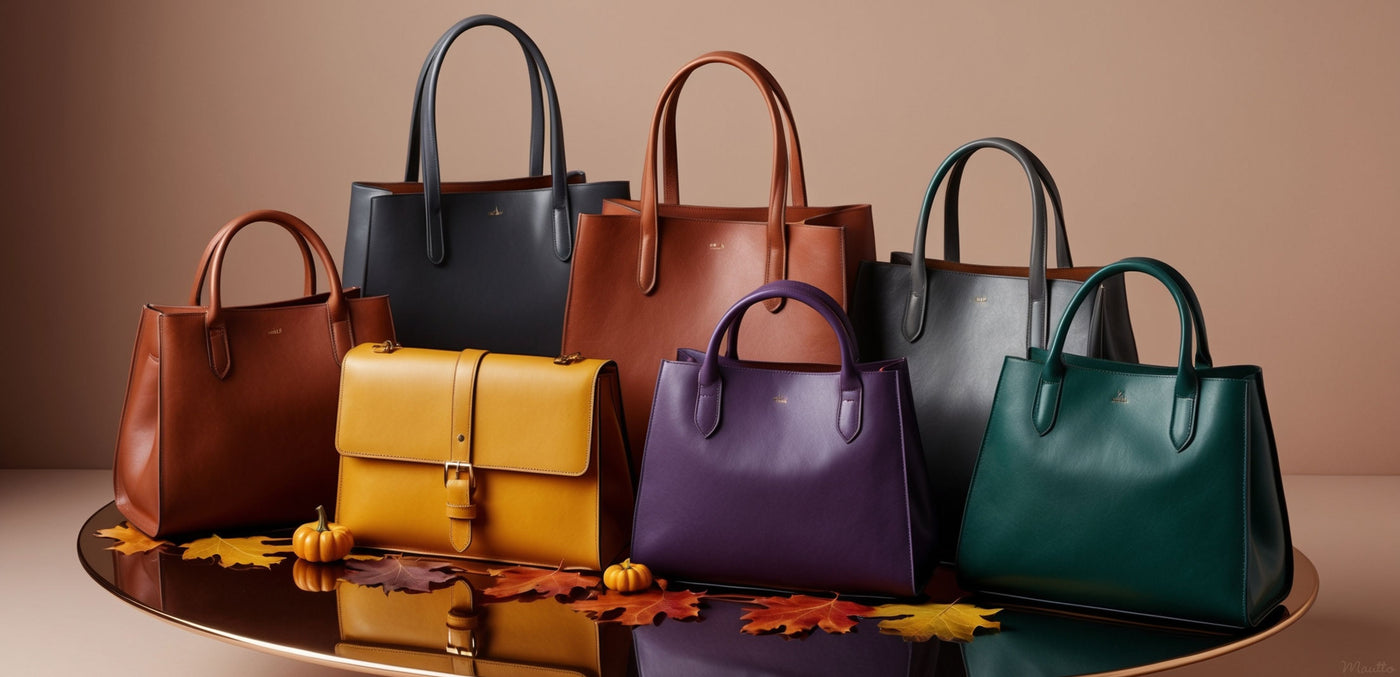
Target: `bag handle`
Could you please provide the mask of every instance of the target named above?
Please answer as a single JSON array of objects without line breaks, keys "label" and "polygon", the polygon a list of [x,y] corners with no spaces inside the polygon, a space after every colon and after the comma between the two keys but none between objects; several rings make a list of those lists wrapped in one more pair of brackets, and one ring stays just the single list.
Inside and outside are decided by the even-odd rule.
[{"label": "bag handle", "polygon": [[[435,55],[448,49],[444,44],[452,33],[449,29],[435,44],[422,66],[415,90],[404,182],[416,182],[419,178],[420,126],[420,108],[430,66]],[[529,158],[529,176],[538,176],[543,174],[544,117],[542,95],[538,68],[527,50],[523,50],[529,74],[531,94],[531,124]]]},{"label": "bag handle", "polygon": [[[738,339],[740,327],[745,315],[740,313],[729,326],[725,342],[727,359],[739,360],[738,349]],[[828,307],[841,320],[844,330],[852,337],[856,336],[856,332],[852,323],[845,311],[830,295],[824,294],[819,300],[829,303]],[[766,286],[778,289],[795,289],[797,285],[810,286],[799,281],[785,280],[777,280]],[[855,347],[855,357],[859,359],[859,346],[853,343]]]},{"label": "bag handle", "polygon": [[[943,259],[952,262],[960,262],[960,234],[958,210],[960,187],[964,168],[975,149],[962,157],[953,167],[948,177],[948,184],[945,192],[944,213],[944,240]],[[1038,156],[1022,146],[1021,148],[1029,157],[1045,190],[1049,194],[1055,217],[1056,237],[1056,267],[1064,268],[1073,267],[1073,263],[1066,232],[1061,199],[1057,186],[1048,170]]]},{"label": "bag handle", "polygon": [[[773,167],[768,210],[767,245],[764,282],[786,278],[786,216],[785,197],[788,186],[787,176],[788,162],[781,105],[767,83],[773,79],[763,66],[751,58],[736,52],[718,51],[705,54],[687,64],[673,76],[660,97],[649,134],[642,183],[640,214],[641,237],[638,264],[638,286],[644,294],[651,294],[657,285],[659,237],[658,228],[657,159],[658,143],[666,107],[674,94],[694,70],[707,64],[716,63],[730,65],[744,72],[758,87],[763,94],[768,107],[773,131]],[[772,312],[777,312],[782,307],[782,297],[773,297],[774,301],[764,304]]]},{"label": "bag handle", "polygon": [[[1184,450],[1193,438],[1199,398],[1199,380],[1197,369],[1211,368],[1212,364],[1208,349],[1203,316],[1193,289],[1178,271],[1161,261],[1144,257],[1135,257],[1121,260],[1100,269],[1090,276],[1071,299],[1060,321],[1040,375],[1032,415],[1035,426],[1040,435],[1048,434],[1053,427],[1057,416],[1066,367],[1063,358],[1063,352],[1071,323],[1077,310],[1099,284],[1112,276],[1130,272],[1145,273],[1155,278],[1169,290],[1178,308],[1180,327],[1179,354],[1175,380],[1174,401],[1169,433],[1177,452]],[[1193,333],[1197,342],[1194,365],[1191,359]]]},{"label": "bag handle", "polygon": [[[776,96],[781,108],[788,141],[789,173],[789,196],[792,206],[807,207],[805,172],[795,120],[785,93],[769,71],[765,69],[760,72],[765,76],[767,88]],[[663,165],[662,176],[663,204],[679,204],[678,146],[676,133],[678,104],[682,88],[690,75],[688,72],[682,79],[666,106],[666,113],[663,125]]]},{"label": "bag handle", "polygon": [[316,254],[326,272],[329,285],[329,295],[325,304],[332,345],[332,357],[338,365],[354,343],[348,308],[334,259],[322,240],[306,223],[291,214],[274,210],[258,210],[237,217],[224,226],[213,238],[214,248],[209,266],[209,304],[205,316],[206,336],[211,369],[220,380],[226,378],[231,368],[231,358],[221,297],[222,267],[229,243],[239,231],[250,224],[264,221],[273,223],[296,232]]},{"label": "bag handle", "polygon": [[446,259],[442,212],[440,168],[436,128],[436,91],[443,59],[452,42],[465,31],[478,26],[495,26],[507,31],[517,40],[539,72],[549,109],[551,190],[552,219],[555,256],[562,261],[570,260],[572,254],[573,236],[568,199],[566,166],[561,118],[556,90],[548,66],[534,41],[516,25],[504,19],[490,15],[477,15],[463,20],[449,29],[431,55],[425,67],[427,74],[421,94],[420,120],[423,186],[425,205],[428,259],[435,265],[441,265]]},{"label": "bag handle", "polygon": [[982,148],[997,148],[1015,157],[1025,171],[1032,195],[1032,243],[1028,279],[1027,333],[1026,342],[1029,347],[1044,348],[1048,334],[1048,284],[1046,280],[1045,263],[1046,212],[1043,185],[1030,151],[1015,141],[998,137],[991,137],[970,142],[953,151],[938,168],[927,189],[921,209],[910,263],[911,287],[904,320],[903,333],[908,342],[916,342],[922,334],[926,323],[926,305],[927,273],[925,259],[928,222],[934,199],[941,184],[956,164]]},{"label": "bag handle", "polygon": [[697,380],[698,395],[694,417],[696,427],[703,436],[708,437],[717,429],[721,418],[723,385],[719,367],[719,344],[730,326],[753,305],[777,297],[792,299],[813,308],[824,318],[837,335],[841,351],[839,374],[840,399],[835,418],[837,430],[846,442],[850,443],[860,432],[863,394],[863,386],[860,375],[856,368],[855,340],[847,322],[843,322],[838,304],[819,288],[799,281],[782,281],[765,284],[733,305],[720,320],[710,338]]},{"label": "bag handle", "polygon": [[[299,248],[303,260],[304,272],[304,287],[303,296],[314,296],[316,292],[316,282],[315,265],[312,252],[309,246],[301,235],[291,228],[283,226],[292,236]],[[217,244],[217,238],[208,243],[200,261],[196,278],[190,294],[189,306],[201,306],[201,295],[211,259]]]}]

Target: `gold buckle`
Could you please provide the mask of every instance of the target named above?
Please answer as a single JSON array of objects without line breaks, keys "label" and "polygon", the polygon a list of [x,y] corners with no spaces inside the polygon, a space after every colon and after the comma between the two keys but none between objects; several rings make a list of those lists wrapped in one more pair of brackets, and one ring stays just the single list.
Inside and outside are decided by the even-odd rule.
[{"label": "gold buckle", "polygon": [[585,359],[580,352],[576,352],[566,355],[561,355],[555,358],[553,362],[557,365],[566,366],[574,363],[583,361]]},{"label": "gold buckle", "polygon": [[474,467],[470,462],[458,461],[447,461],[444,463],[443,480],[444,486],[446,486],[449,474],[459,475],[464,470],[469,474],[469,489],[474,490],[475,484]]},{"label": "gold buckle", "polygon": [[471,632],[468,648],[462,648],[448,644],[445,648],[445,652],[449,654],[469,658],[476,658],[478,654],[478,646],[475,632]]},{"label": "gold buckle", "polygon": [[389,339],[384,342],[372,344],[372,350],[376,353],[391,353],[404,346],[397,344],[393,339]]}]

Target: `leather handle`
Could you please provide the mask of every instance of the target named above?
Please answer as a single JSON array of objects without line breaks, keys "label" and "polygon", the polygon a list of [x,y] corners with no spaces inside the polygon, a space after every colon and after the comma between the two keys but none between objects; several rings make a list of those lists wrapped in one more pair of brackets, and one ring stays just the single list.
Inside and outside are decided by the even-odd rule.
[{"label": "leather handle", "polygon": [[[294,229],[283,226],[291,235],[298,245],[303,260],[304,274],[304,287],[303,296],[314,296],[316,292],[316,282],[315,263],[311,249],[304,239]],[[208,243],[199,264],[195,281],[190,294],[188,305],[195,306],[201,305],[202,289],[207,276],[210,262],[217,243],[216,238]]]},{"label": "leather handle", "polygon": [[[522,48],[528,70],[531,94],[531,123],[529,157],[529,176],[541,176],[543,172],[544,132],[545,127],[542,94],[538,69],[528,51]],[[419,180],[420,128],[420,108],[430,66],[435,55],[445,50],[449,32],[440,38],[423,63],[415,90],[404,182],[414,182]]]},{"label": "leather handle", "polygon": [[[1135,257],[1121,260],[1100,269],[1090,276],[1071,299],[1061,319],[1042,369],[1032,414],[1034,424],[1041,435],[1047,435],[1055,424],[1066,368],[1062,357],[1070,326],[1078,308],[1108,278],[1130,272],[1145,273],[1155,278],[1169,290],[1177,306],[1180,326],[1179,354],[1175,380],[1173,411],[1168,433],[1177,451],[1185,450],[1193,438],[1199,398],[1199,380],[1197,369],[1211,367],[1203,318],[1195,292],[1181,274],[1166,263],[1146,257]],[[1197,345],[1195,365],[1191,360],[1193,334]]]},{"label": "leather handle", "polygon": [[[657,155],[665,111],[674,94],[694,70],[711,63],[725,64],[741,70],[758,86],[768,107],[773,133],[773,167],[768,210],[765,267],[765,283],[786,278],[786,202],[788,159],[781,106],[776,95],[767,84],[773,78],[762,65],[751,58],[735,52],[718,51],[705,54],[687,64],[673,76],[660,97],[649,134],[643,178],[640,211],[641,236],[638,263],[638,285],[643,293],[650,294],[657,285],[659,237],[658,226]],[[781,309],[782,298],[775,298],[764,306],[774,313]]]},{"label": "leather handle", "polygon": [[[963,172],[972,152],[969,152],[956,163],[949,174],[944,200],[944,240],[943,259],[952,262],[960,262],[960,234],[958,210],[960,189]],[[1048,194],[1054,212],[1056,233],[1056,266],[1062,268],[1073,267],[1072,257],[1068,241],[1061,198],[1055,181],[1039,157],[1022,146],[1034,165],[1043,187]]]},{"label": "leather handle", "polygon": [[348,308],[339,274],[332,255],[318,235],[305,222],[290,214],[273,209],[249,212],[230,221],[214,236],[212,244],[213,250],[209,265],[209,305],[206,311],[205,324],[211,369],[219,379],[226,378],[231,369],[231,358],[222,304],[221,288],[223,263],[229,243],[238,232],[250,224],[264,221],[273,223],[295,232],[312,250],[320,260],[328,278],[329,295],[325,305],[332,344],[332,357],[338,365],[354,343]]},{"label": "leather handle", "polygon": [[465,31],[478,26],[494,26],[507,31],[515,38],[538,70],[548,108],[550,139],[551,206],[555,256],[563,262],[572,258],[573,232],[568,199],[567,174],[560,109],[556,90],[548,66],[534,41],[516,25],[502,18],[490,15],[477,15],[463,20],[448,30],[433,51],[425,68],[427,74],[421,91],[420,116],[422,167],[428,260],[437,266],[446,261],[446,251],[442,210],[440,168],[436,128],[436,90],[443,60],[449,47]]},{"label": "leather handle", "polygon": [[[805,207],[807,203],[804,165],[796,126],[789,101],[781,87],[765,68],[761,73],[766,76],[767,87],[777,98],[781,108],[788,142],[789,172],[789,198],[792,206]],[[678,149],[676,130],[677,126],[676,118],[681,90],[691,73],[686,73],[666,106],[666,112],[663,124],[663,167],[661,176],[663,195],[662,204],[680,204],[679,190]]]},{"label": "leather handle", "polygon": [[816,310],[836,333],[841,352],[839,375],[840,399],[835,418],[837,431],[848,444],[860,432],[863,394],[863,387],[860,375],[856,368],[855,338],[834,299],[815,286],[797,281],[777,281],[763,285],[734,304],[720,320],[710,338],[697,380],[697,401],[694,417],[697,430],[706,437],[712,435],[720,423],[722,408],[723,383],[719,368],[719,350],[721,341],[731,325],[752,306],[775,297],[793,299]]},{"label": "leather handle", "polygon": [[[738,349],[738,339],[740,327],[745,315],[740,313],[729,326],[725,340],[726,352],[726,357],[735,360],[739,360]],[[827,294],[817,300],[830,301],[829,308],[842,321],[844,330],[852,337],[857,336],[853,325],[845,311],[834,299]],[[777,289],[796,289],[795,285],[801,285],[806,284],[797,281],[785,280],[773,281],[768,286]],[[859,359],[859,346],[854,343],[855,359]]]},{"label": "leather handle", "polygon": [[925,261],[928,222],[934,199],[941,184],[958,163],[981,148],[996,148],[1014,156],[1024,169],[1032,194],[1032,242],[1028,280],[1027,328],[1026,343],[1029,347],[1044,348],[1049,331],[1048,318],[1049,307],[1048,284],[1046,277],[1046,215],[1045,194],[1034,156],[1021,144],[1005,138],[991,137],[970,142],[953,151],[937,169],[926,192],[920,213],[910,265],[911,286],[904,319],[903,334],[907,341],[916,342],[924,331],[926,320],[927,269]]}]

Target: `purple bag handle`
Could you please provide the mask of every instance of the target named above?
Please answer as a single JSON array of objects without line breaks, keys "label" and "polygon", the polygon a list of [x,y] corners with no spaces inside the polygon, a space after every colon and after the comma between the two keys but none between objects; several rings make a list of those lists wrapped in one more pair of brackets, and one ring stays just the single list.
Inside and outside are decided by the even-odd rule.
[{"label": "purple bag handle", "polygon": [[733,305],[718,323],[709,342],[698,376],[695,424],[700,433],[707,438],[717,429],[721,418],[723,384],[719,368],[719,348],[727,329],[737,321],[750,306],[772,298],[789,298],[815,309],[836,332],[841,351],[841,361],[839,374],[840,402],[835,416],[837,429],[846,442],[850,443],[860,432],[863,391],[863,385],[855,363],[855,342],[848,322],[836,301],[817,287],[799,281],[783,280],[765,284]]},{"label": "purple bag handle", "polygon": [[[743,317],[743,313],[730,324],[726,341],[726,356],[731,359],[739,360],[737,344],[739,332]],[[846,332],[851,336],[855,336],[856,332],[847,314],[831,296],[823,292],[819,300],[827,302],[840,319]],[[768,286],[776,287],[782,285],[801,285],[805,287],[811,286],[806,283],[784,279],[771,282]],[[859,354],[857,349],[856,355],[857,359]]]}]

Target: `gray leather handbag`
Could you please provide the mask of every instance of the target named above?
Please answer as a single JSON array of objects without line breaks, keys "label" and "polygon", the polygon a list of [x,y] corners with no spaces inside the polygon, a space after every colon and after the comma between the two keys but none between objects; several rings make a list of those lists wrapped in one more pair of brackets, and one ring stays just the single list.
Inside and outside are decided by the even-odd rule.
[{"label": "gray leather handbag", "polygon": [[[344,262],[345,284],[364,288],[366,294],[389,294],[398,339],[407,346],[453,350],[473,348],[505,353],[558,356],[578,213],[597,213],[606,198],[627,198],[630,190],[626,181],[587,182],[582,172],[567,172],[559,104],[550,71],[535,43],[516,25],[493,15],[476,15],[455,24],[435,45],[419,74],[404,182],[353,183]],[[526,57],[532,93],[531,176],[480,182],[443,182],[440,175],[436,125],[436,88],[445,53],[459,35],[477,26],[496,26],[516,38]],[[544,123],[549,121],[549,174],[543,172]],[[422,158],[422,183],[417,182],[420,151]]]},{"label": "gray leather handbag", "polygon": [[[924,198],[912,253],[894,252],[889,263],[866,261],[860,265],[851,310],[863,361],[907,358],[919,428],[937,510],[939,560],[952,561],[968,487],[989,414],[1003,359],[1009,355],[1025,357],[1030,347],[1046,348],[1050,318],[1058,318],[1074,293],[1098,267],[1073,267],[1058,190],[1042,162],[1020,143],[1002,138],[987,138],[964,144],[946,158],[935,173]],[[1029,267],[975,265],[960,263],[957,199],[963,168],[971,155],[982,148],[1000,149],[1018,159],[1031,187],[1033,223]],[[1108,279],[1080,311],[1069,337],[1070,352],[1125,362],[1138,361],[1122,276]],[[945,177],[944,260],[925,259],[926,231],[935,196]],[[1046,194],[1055,210],[1057,268],[1047,269]]]}]

